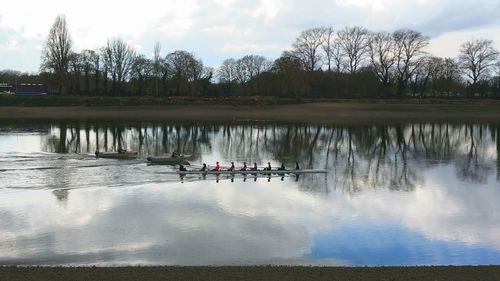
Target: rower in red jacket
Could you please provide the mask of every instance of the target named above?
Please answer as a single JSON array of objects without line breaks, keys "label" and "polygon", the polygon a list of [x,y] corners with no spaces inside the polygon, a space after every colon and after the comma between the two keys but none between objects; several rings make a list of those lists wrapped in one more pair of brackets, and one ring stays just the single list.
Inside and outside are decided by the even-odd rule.
[{"label": "rower in red jacket", "polygon": [[216,165],[214,169],[211,170],[213,171],[220,171],[220,167],[219,162],[216,162]]}]

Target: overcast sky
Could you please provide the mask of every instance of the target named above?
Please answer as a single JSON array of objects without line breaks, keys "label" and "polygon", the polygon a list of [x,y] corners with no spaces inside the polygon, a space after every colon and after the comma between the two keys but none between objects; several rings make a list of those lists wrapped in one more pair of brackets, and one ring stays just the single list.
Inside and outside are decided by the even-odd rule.
[{"label": "overcast sky", "polygon": [[432,38],[429,51],[438,56],[456,56],[460,43],[473,38],[486,38],[494,40],[496,48],[500,49],[500,0],[494,0],[321,0],[167,0],[159,1],[151,0],[133,1],[89,0],[83,1],[49,0],[44,1],[16,0],[2,2],[0,13],[0,69],[13,69],[23,71],[38,71],[41,49],[52,23],[58,14],[66,15],[76,51],[104,46],[107,38],[121,37],[133,43],[139,52],[150,56],[155,42],[159,41],[163,47],[163,54],[180,49],[191,51],[203,59],[205,64],[216,67],[225,59],[231,57],[237,58],[247,54],[260,54],[272,59],[278,57],[283,50],[287,49],[302,29],[331,24],[337,30],[348,25],[361,25],[373,30],[391,31],[402,28],[416,29]]}]

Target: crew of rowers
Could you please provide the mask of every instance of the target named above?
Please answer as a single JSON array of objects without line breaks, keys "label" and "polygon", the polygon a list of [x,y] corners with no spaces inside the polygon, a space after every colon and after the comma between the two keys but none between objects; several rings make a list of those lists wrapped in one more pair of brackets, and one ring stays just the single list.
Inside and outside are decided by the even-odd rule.
[{"label": "crew of rowers", "polygon": [[[231,162],[231,166],[225,171],[259,171],[257,165],[255,161],[253,167],[249,168],[246,162],[243,162],[243,167],[237,170],[236,169],[234,163],[235,162]],[[215,168],[211,169],[209,169],[205,162],[202,167],[199,171],[222,171],[218,161],[216,164]],[[268,162],[268,165],[261,171],[272,171],[272,167],[270,162]],[[282,163],[280,167],[276,169],[278,170],[276,171],[285,171],[286,169],[284,164]],[[187,171],[186,167],[180,164],[179,171]],[[297,161],[296,164],[295,170],[300,170],[300,167]]]}]

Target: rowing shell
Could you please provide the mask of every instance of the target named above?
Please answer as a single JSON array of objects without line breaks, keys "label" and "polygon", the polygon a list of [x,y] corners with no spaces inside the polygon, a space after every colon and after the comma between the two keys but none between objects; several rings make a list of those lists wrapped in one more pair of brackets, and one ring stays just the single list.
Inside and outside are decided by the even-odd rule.
[{"label": "rowing shell", "polygon": [[190,155],[182,155],[174,157],[162,156],[153,156],[147,157],[147,161],[151,163],[152,164],[160,164],[171,165],[184,164],[188,164],[190,163],[186,160],[192,156]]},{"label": "rowing shell", "polygon": [[232,175],[239,174],[248,175],[246,174],[255,175],[264,174],[268,175],[275,174],[281,175],[282,174],[297,174],[295,175],[304,174],[326,174],[329,172],[325,170],[284,170],[280,171],[276,170],[270,171],[171,171],[163,172],[163,174],[177,174],[181,175],[192,174],[225,175]]},{"label": "rowing shell", "polygon": [[138,152],[127,152],[129,151],[121,153],[115,152],[96,152],[96,154],[95,154],[97,158],[103,158],[122,159],[133,159],[137,158],[138,154]]}]

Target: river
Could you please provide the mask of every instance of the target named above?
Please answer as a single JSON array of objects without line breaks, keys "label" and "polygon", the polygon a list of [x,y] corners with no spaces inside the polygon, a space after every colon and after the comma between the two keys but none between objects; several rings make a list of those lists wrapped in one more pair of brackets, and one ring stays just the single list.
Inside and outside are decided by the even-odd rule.
[{"label": "river", "polygon": [[[398,125],[313,125],[254,122],[231,124],[109,123],[102,122],[39,122],[0,123],[0,265],[256,265],[269,264],[292,265],[457,265],[500,264],[500,124],[444,124],[422,123]],[[283,163],[288,168],[294,168],[297,161],[302,169],[325,169],[329,174],[253,176],[233,175],[178,175],[166,173],[175,170],[173,166],[147,165],[147,156],[171,154],[173,150],[192,155],[188,169],[198,169],[204,163],[213,167],[218,160],[224,168],[234,162],[237,168],[244,162],[277,167]],[[115,151],[119,148],[140,152],[138,158],[132,160],[96,159],[95,151]]]}]

